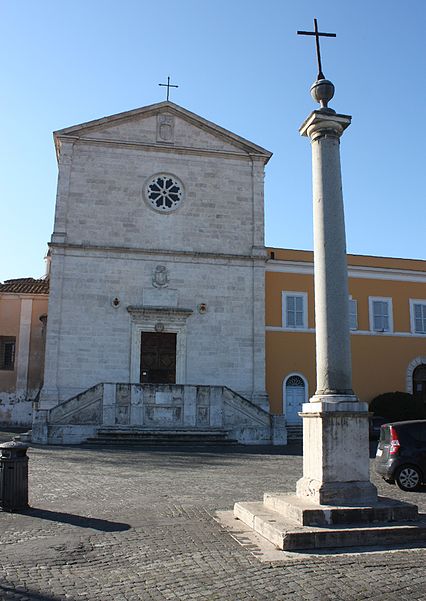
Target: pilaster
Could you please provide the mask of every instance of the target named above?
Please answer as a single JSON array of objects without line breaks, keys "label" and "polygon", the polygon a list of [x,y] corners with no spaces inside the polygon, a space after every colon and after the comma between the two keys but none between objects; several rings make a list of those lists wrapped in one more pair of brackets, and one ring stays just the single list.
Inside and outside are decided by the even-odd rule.
[{"label": "pilaster", "polygon": [[54,231],[52,235],[52,242],[66,242],[67,220],[67,208],[72,164],[73,142],[66,140],[61,140],[58,144],[57,153],[59,168],[55,215],[54,224]]},{"label": "pilaster", "polygon": [[46,335],[45,365],[44,372],[44,383],[40,399],[40,409],[49,409],[57,405],[60,399],[60,392],[58,384],[58,376],[60,357],[60,346],[62,322],[63,286],[65,254],[64,249],[52,249],[52,257],[50,281],[50,287],[48,311],[48,321]]},{"label": "pilaster", "polygon": [[32,299],[26,298],[21,298],[20,321],[18,345],[17,358],[16,394],[25,398],[27,394],[30,345],[31,330],[32,308],[33,303]]}]

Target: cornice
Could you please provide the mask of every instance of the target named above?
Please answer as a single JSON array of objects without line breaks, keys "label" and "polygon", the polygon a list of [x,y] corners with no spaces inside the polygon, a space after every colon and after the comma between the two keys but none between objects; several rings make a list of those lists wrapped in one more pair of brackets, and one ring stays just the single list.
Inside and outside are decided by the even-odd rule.
[{"label": "cornice", "polygon": [[124,254],[135,255],[158,255],[166,257],[170,261],[170,257],[185,258],[193,262],[201,259],[208,260],[215,260],[225,262],[240,261],[264,265],[266,260],[266,256],[236,254],[226,253],[218,253],[198,251],[175,250],[163,249],[122,247],[110,246],[81,244],[77,244],[58,242],[49,242],[49,248],[80,253],[90,253],[94,256],[99,255],[116,253],[120,255]]},{"label": "cornice", "polygon": [[10,292],[0,292],[0,298],[7,300],[10,299],[15,299],[19,298],[37,300],[48,300],[50,294],[40,293],[30,293],[14,292],[16,293]]},{"label": "cornice", "polygon": [[83,138],[78,136],[68,135],[59,135],[55,141],[56,146],[60,142],[69,142],[69,143],[90,145],[111,147],[130,148],[142,151],[192,155],[197,155],[214,156],[227,159],[238,159],[251,160],[256,159],[266,163],[267,159],[263,154],[251,152],[209,149],[203,148],[156,143],[146,143],[135,141],[101,138]]},{"label": "cornice", "polygon": [[[363,266],[354,266],[348,265],[348,276],[351,278],[385,280],[402,281],[409,282],[426,283],[426,273],[422,271],[391,268],[383,268]],[[292,261],[268,260],[266,264],[266,271],[270,272],[289,273],[293,274],[310,275],[314,275],[314,268],[313,263]]]},{"label": "cornice", "polygon": [[[379,332],[371,330],[350,330],[350,335],[360,336],[385,337],[391,337],[417,339],[426,339],[426,334],[415,333],[406,331],[406,332],[395,331],[389,332]],[[279,332],[285,334],[315,334],[316,330],[315,328],[289,328],[282,326],[277,326],[265,325],[265,332]]]},{"label": "cornice", "polygon": [[147,316],[151,315],[166,316],[174,316],[184,318],[186,318],[193,313],[193,309],[164,306],[158,306],[145,305],[141,306],[128,306],[127,311],[133,316]]}]

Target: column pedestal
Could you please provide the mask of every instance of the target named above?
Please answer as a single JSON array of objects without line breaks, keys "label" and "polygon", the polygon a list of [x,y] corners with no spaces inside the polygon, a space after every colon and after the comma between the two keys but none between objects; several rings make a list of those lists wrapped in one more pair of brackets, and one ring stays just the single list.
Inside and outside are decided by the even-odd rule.
[{"label": "column pedestal", "polygon": [[358,401],[356,396],[325,395],[312,397],[311,402],[303,405],[303,477],[297,482],[296,495],[318,504],[344,506],[369,505],[377,501],[377,488],[369,481],[369,460],[368,405]]}]

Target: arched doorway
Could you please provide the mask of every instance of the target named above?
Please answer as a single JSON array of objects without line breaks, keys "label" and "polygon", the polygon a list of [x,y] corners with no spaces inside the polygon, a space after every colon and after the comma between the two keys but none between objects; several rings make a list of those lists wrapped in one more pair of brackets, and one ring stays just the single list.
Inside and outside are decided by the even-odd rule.
[{"label": "arched doorway", "polygon": [[416,400],[423,402],[426,406],[426,364],[419,364],[413,372],[413,394]]},{"label": "arched doorway", "polygon": [[298,415],[302,410],[303,403],[307,401],[307,386],[305,378],[299,374],[291,374],[284,380],[284,401],[286,421],[287,425],[296,425],[298,426],[302,424],[302,418]]}]

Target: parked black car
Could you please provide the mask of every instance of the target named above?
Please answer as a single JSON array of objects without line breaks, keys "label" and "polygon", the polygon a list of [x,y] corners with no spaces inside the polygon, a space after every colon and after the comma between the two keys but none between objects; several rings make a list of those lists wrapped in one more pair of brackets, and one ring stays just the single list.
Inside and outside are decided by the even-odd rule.
[{"label": "parked black car", "polygon": [[403,491],[414,491],[419,489],[422,484],[426,483],[426,420],[418,420],[416,421],[404,421],[385,424],[381,426],[380,434],[375,463],[376,472],[391,484],[396,483]]}]

